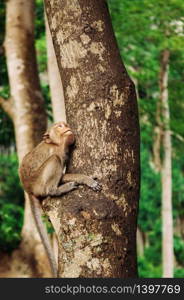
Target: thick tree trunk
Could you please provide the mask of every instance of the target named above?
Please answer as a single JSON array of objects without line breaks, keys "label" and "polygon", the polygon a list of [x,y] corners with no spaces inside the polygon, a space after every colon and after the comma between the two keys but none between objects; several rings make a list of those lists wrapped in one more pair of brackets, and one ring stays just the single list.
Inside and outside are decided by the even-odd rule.
[{"label": "thick tree trunk", "polygon": [[168,78],[169,58],[169,54],[170,54],[168,50],[163,50],[161,58],[160,83],[160,89],[161,109],[163,133],[163,153],[164,155],[162,168],[161,172],[162,180],[162,235],[163,233],[162,242],[162,250],[163,272],[163,277],[173,277],[173,266],[174,262],[173,243],[173,229],[172,206],[172,165],[171,167],[172,159],[171,154],[172,148],[171,143],[170,120],[169,106],[168,97]]},{"label": "thick tree trunk", "polygon": [[54,122],[58,122],[62,120],[66,122],[66,118],[65,105],[63,87],[59,71],[55,52],[54,49],[51,35],[50,30],[48,24],[47,17],[45,16],[46,31],[47,43],[47,48],[48,66],[49,86],[50,88],[51,98],[53,113]]},{"label": "thick tree trunk", "polygon": [[[6,34],[5,45],[7,62],[11,94],[11,103],[9,103],[9,113],[13,120],[15,129],[16,143],[19,160],[19,163],[25,154],[29,152],[41,139],[42,135],[46,128],[46,116],[44,108],[44,101],[42,96],[39,82],[34,44],[34,0],[8,0],[6,8]],[[24,224],[22,231],[22,241],[20,251],[25,258],[26,262],[32,270],[34,265],[36,264],[36,258],[42,266],[38,269],[41,273],[45,273],[45,254],[43,249],[41,243],[30,209],[29,201],[26,198]],[[20,278],[23,274],[19,274]]]},{"label": "thick tree trunk", "polygon": [[60,199],[47,199],[43,205],[53,224],[59,240],[59,277],[137,277],[136,252],[136,242],[137,210],[139,194],[139,130],[137,105],[134,85],[130,79],[121,60],[112,28],[106,2],[97,0],[68,0],[54,1],[45,0],[46,9],[64,89],[67,120],[75,132],[76,138],[76,146],[67,172],[83,173],[94,176],[102,185],[102,192],[95,192],[86,187],[81,187],[77,190],[70,193]]}]

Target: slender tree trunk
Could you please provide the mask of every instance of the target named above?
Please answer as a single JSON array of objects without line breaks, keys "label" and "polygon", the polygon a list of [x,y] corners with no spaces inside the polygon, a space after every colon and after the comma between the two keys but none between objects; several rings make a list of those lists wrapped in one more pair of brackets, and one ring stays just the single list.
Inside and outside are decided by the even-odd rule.
[{"label": "slender tree trunk", "polygon": [[51,35],[46,15],[45,16],[46,31],[47,45],[48,69],[49,83],[50,88],[51,98],[53,113],[54,122],[58,122],[62,120],[66,122],[66,118],[65,105],[63,87],[59,71],[55,52],[54,49]]},{"label": "slender tree trunk", "polygon": [[138,256],[142,256],[144,255],[145,241],[145,235],[138,226],[137,229],[137,254]]},{"label": "slender tree trunk", "polygon": [[161,100],[160,98],[157,102],[156,113],[156,125],[154,129],[154,133],[153,148],[153,165],[156,172],[161,172],[162,167],[161,152],[161,148],[163,141],[163,137],[162,133],[163,129],[162,127],[161,112]]},{"label": "slender tree trunk", "polygon": [[[11,100],[2,102],[2,106],[7,107],[7,111],[12,118],[15,129],[16,143],[19,160],[19,163],[25,154],[29,152],[41,139],[42,135],[46,128],[46,116],[44,108],[44,101],[42,96],[39,82],[34,43],[34,0],[8,0],[6,6],[6,34],[5,45],[11,96]],[[22,242],[20,247],[20,251],[25,258],[24,259],[31,269],[33,271],[37,259],[41,266],[36,270],[44,274],[46,262],[45,254],[38,234],[35,225],[30,209],[29,201],[26,198],[25,209],[24,223],[22,231]],[[19,274],[20,277],[25,275]]]},{"label": "slender tree trunk", "polygon": [[168,80],[169,58],[169,50],[163,50],[161,58],[160,83],[160,91],[161,107],[161,111],[163,127],[163,153],[164,155],[162,168],[161,172],[162,182],[162,235],[163,233],[162,242],[162,250],[163,272],[163,277],[173,277],[173,266],[174,262],[173,243],[173,229],[172,206],[172,165],[171,167],[172,159],[171,155],[172,149],[171,141],[170,122],[170,117],[168,97]]},{"label": "slender tree trunk", "polygon": [[106,2],[97,0],[52,0],[45,0],[45,5],[65,93],[65,99],[67,120],[75,132],[76,138],[76,147],[72,157],[68,172],[82,173],[96,177],[102,185],[102,192],[95,192],[85,186],[62,197],[62,201],[55,199],[47,199],[43,205],[49,216],[56,231],[59,243],[59,277],[137,277],[136,248],[137,209],[139,194],[139,130],[137,105],[134,85],[130,79],[121,60],[115,39]]}]

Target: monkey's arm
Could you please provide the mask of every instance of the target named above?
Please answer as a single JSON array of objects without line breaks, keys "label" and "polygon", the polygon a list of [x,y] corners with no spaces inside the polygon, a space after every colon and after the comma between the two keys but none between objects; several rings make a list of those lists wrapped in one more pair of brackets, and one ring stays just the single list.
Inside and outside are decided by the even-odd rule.
[{"label": "monkey's arm", "polygon": [[77,188],[78,188],[78,184],[75,182],[69,182],[67,183],[66,183],[54,189],[50,190],[49,195],[52,196],[59,196],[65,193],[67,193]]},{"label": "monkey's arm", "polygon": [[101,186],[97,181],[90,177],[86,175],[80,174],[64,174],[62,178],[62,182],[64,183],[69,182],[75,182],[79,184],[83,184],[86,185],[96,191],[97,191],[101,190]]},{"label": "monkey's arm", "polygon": [[74,182],[70,181],[60,186],[58,186],[61,178],[61,176],[63,169],[62,163],[60,159],[57,155],[52,155],[42,164],[35,175],[34,182],[32,185],[32,188],[31,193],[36,196],[58,196],[71,191],[77,188],[77,184]]}]

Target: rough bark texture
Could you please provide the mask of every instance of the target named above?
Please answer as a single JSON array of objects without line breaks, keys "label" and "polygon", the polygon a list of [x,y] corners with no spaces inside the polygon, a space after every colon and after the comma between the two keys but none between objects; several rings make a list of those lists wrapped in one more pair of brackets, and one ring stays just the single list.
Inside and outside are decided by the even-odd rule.
[{"label": "rough bark texture", "polygon": [[45,0],[46,9],[64,89],[67,120],[75,132],[76,138],[76,146],[67,172],[82,173],[96,177],[102,185],[102,192],[95,192],[86,187],[81,187],[77,190],[59,199],[48,199],[42,204],[49,215],[57,234],[59,243],[59,277],[137,277],[136,254],[136,238],[137,210],[139,194],[139,128],[136,98],[134,85],[128,76],[120,57],[113,31],[106,2],[97,0],[51,0]]},{"label": "rough bark texture", "polygon": [[[6,6],[6,34],[5,45],[8,71],[11,94],[11,102],[6,102],[6,107],[9,103],[9,114],[12,118],[15,128],[16,144],[19,161],[20,162],[25,154],[29,152],[39,142],[46,127],[46,116],[44,108],[44,101],[42,96],[39,82],[34,44],[34,0],[8,0]],[[45,268],[45,254],[40,241],[30,209],[29,201],[26,198],[24,224],[22,232],[22,241],[20,251],[28,265],[27,267],[35,270],[36,258],[42,266],[36,270],[44,272]],[[20,277],[25,275],[19,274]]]},{"label": "rough bark texture", "polygon": [[169,57],[169,50],[163,50],[161,57],[160,84],[161,113],[162,117],[163,137],[163,152],[164,156],[163,161],[161,173],[162,181],[162,236],[162,249],[163,271],[163,277],[173,277],[173,266],[174,262],[173,243],[173,229],[172,206],[172,159],[171,155],[172,151],[171,139],[170,124],[170,117],[168,97],[168,79]]},{"label": "rough bark texture", "polygon": [[49,85],[50,89],[52,106],[54,122],[65,121],[66,121],[66,117],[65,106],[64,96],[63,87],[59,71],[55,52],[54,49],[51,35],[50,30],[48,24],[47,17],[45,16],[46,31],[47,43],[47,47],[48,67]]}]

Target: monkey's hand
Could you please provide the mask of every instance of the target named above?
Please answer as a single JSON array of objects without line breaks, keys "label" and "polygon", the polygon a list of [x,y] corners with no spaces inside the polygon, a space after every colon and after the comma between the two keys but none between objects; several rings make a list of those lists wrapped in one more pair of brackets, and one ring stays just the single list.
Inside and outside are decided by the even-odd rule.
[{"label": "monkey's hand", "polygon": [[99,191],[103,188],[102,187],[95,179],[97,178],[94,179],[89,177],[89,182],[88,180],[87,185],[95,191]]},{"label": "monkey's hand", "polygon": [[89,176],[81,174],[71,174],[67,173],[69,174],[64,174],[62,180],[64,182],[69,182],[71,181],[79,184],[86,185],[91,188],[95,191],[100,191],[102,188],[100,184],[94,179],[96,179],[95,177],[93,178]]}]

